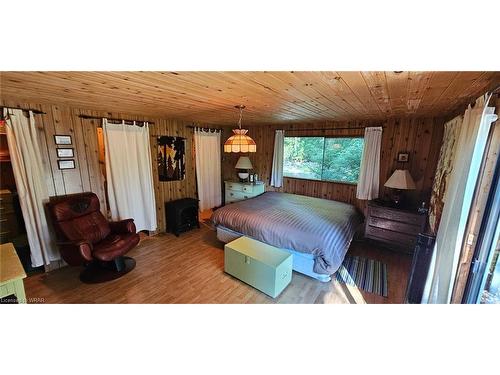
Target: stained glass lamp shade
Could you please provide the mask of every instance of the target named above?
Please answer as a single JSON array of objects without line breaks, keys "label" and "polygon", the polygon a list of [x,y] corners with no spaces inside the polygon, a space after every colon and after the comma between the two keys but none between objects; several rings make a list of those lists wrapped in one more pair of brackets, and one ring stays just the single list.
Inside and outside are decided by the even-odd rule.
[{"label": "stained glass lamp shade", "polygon": [[238,123],[238,129],[233,129],[233,135],[227,139],[224,145],[224,152],[231,153],[229,152],[240,153],[245,153],[256,152],[256,144],[254,140],[246,134],[249,131],[241,128],[242,110],[246,107],[244,106],[240,105],[235,107],[240,110],[240,115]]},{"label": "stained glass lamp shade", "polygon": [[256,144],[254,140],[246,134],[249,131],[245,129],[233,129],[233,135],[229,138],[228,138],[224,144],[224,152],[245,153],[256,152]]}]

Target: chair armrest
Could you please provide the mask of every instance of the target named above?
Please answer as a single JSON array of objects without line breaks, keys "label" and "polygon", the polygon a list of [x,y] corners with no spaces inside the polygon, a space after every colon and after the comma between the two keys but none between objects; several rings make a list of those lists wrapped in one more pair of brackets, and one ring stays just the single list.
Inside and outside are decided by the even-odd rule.
[{"label": "chair armrest", "polygon": [[76,266],[84,264],[93,261],[92,252],[93,248],[92,244],[86,240],[78,240],[76,241],[63,241],[57,242],[61,255],[65,262],[71,265]]},{"label": "chair armrest", "polygon": [[123,220],[114,222],[109,222],[111,232],[119,234],[125,234],[130,233],[135,234],[136,232],[136,227],[133,219],[127,219]]}]

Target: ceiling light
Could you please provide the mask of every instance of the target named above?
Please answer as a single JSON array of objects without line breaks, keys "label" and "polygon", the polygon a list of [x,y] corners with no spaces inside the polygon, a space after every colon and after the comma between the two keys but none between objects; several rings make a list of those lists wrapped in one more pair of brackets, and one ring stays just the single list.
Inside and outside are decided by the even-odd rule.
[{"label": "ceiling light", "polygon": [[233,129],[233,135],[229,138],[228,138],[224,144],[224,152],[231,153],[229,152],[240,153],[256,152],[256,144],[254,140],[250,137],[245,134],[249,131],[241,128],[242,115],[243,109],[246,107],[243,105],[238,105],[234,107],[239,109],[238,129]]}]

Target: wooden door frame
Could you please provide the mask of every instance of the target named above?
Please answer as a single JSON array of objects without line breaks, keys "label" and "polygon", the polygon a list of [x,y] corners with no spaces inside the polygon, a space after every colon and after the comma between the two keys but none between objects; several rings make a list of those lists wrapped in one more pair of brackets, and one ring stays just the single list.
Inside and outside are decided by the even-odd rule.
[{"label": "wooden door frame", "polygon": [[462,245],[459,262],[451,299],[451,303],[458,304],[462,302],[468,279],[474,254],[476,249],[478,237],[493,179],[496,165],[498,161],[500,153],[500,95],[497,94],[491,98],[490,103],[494,103],[496,108],[495,113],[499,116],[499,120],[493,123],[491,127],[479,176],[475,191],[465,232],[465,238]]}]

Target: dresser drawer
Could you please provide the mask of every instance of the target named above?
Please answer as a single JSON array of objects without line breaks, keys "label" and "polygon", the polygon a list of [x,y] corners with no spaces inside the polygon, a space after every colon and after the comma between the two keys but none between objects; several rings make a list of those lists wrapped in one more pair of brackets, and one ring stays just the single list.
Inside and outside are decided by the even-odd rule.
[{"label": "dresser drawer", "polygon": [[388,230],[367,225],[365,232],[366,237],[377,241],[382,242],[386,245],[391,248],[402,249],[409,253],[412,253],[417,239],[417,234],[413,235],[403,233],[399,233]]},{"label": "dresser drawer", "polygon": [[252,198],[252,195],[244,192],[236,191],[226,191],[226,202],[229,203],[230,203],[247,199]]},{"label": "dresser drawer", "polygon": [[0,216],[3,216],[12,213],[14,213],[14,205],[12,204],[0,204]]},{"label": "dresser drawer", "polygon": [[425,222],[426,216],[414,213],[406,212],[384,207],[369,206],[369,217],[376,217],[386,219],[403,222],[409,224],[420,226]]},{"label": "dresser drawer", "polygon": [[5,215],[9,213],[13,213],[14,211],[14,206],[12,202],[3,202],[1,203],[0,204],[0,216]]},{"label": "dresser drawer", "polygon": [[242,183],[230,181],[225,181],[225,202],[226,204],[248,199],[255,197],[265,192],[265,184],[261,183],[260,184]]},{"label": "dresser drawer", "polygon": [[372,227],[380,228],[410,235],[416,235],[421,232],[421,225],[415,225],[398,221],[391,220],[374,216],[370,216],[367,220],[367,224]]},{"label": "dresser drawer", "polygon": [[245,186],[245,185],[240,183],[234,182],[226,182],[225,186],[226,188],[226,190],[239,191],[243,191],[243,189]]},{"label": "dresser drawer", "polygon": [[11,193],[7,193],[9,194],[0,194],[0,205],[5,204],[12,204],[13,200],[13,194]]},{"label": "dresser drawer", "polygon": [[242,187],[242,191],[246,193],[253,193],[254,187],[253,185],[243,185]]},{"label": "dresser drawer", "polygon": [[255,196],[262,194],[265,192],[265,185],[263,184],[257,184],[253,185],[246,186],[243,188],[248,188],[246,191],[245,189],[242,191],[246,192],[250,192]]},{"label": "dresser drawer", "polygon": [[8,242],[18,235],[19,231],[17,220],[14,212],[11,212],[7,214],[2,213],[0,216],[0,242],[3,243]]}]

